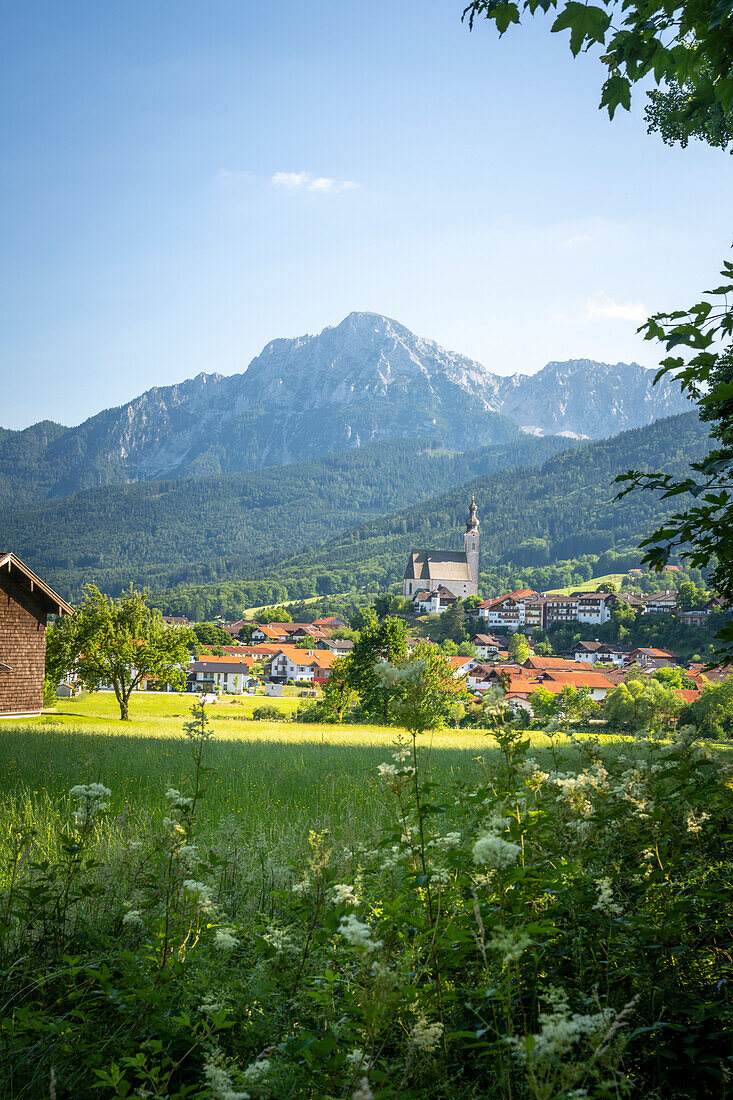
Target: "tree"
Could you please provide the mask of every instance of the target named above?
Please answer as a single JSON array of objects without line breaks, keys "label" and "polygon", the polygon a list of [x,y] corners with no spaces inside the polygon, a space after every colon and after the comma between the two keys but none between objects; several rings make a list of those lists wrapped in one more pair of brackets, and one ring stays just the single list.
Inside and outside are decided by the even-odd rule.
[{"label": "tree", "polygon": [[604,715],[610,725],[620,729],[640,730],[645,729],[655,733],[667,722],[675,718],[682,708],[682,702],[673,689],[655,680],[650,679],[645,681],[637,680],[627,680],[607,695],[604,705]]},{"label": "tree", "polygon": [[465,608],[462,600],[457,600],[440,615],[440,635],[443,640],[449,639],[457,643],[467,640],[466,619]]},{"label": "tree", "polygon": [[656,669],[651,675],[651,679],[677,690],[694,690],[697,686],[695,682],[688,677],[683,669],[678,667]]},{"label": "tree", "polygon": [[292,617],[288,611],[282,606],[273,606],[275,607],[262,608],[257,614],[258,616],[257,621],[261,624],[268,624],[272,622],[280,622],[285,623],[292,622]]},{"label": "tree", "polygon": [[348,659],[348,675],[350,686],[358,693],[365,711],[369,716],[387,725],[389,718],[393,689],[381,679],[377,671],[378,665],[385,662],[392,664],[400,663],[407,658],[406,629],[404,621],[391,617],[386,618],[380,622],[374,613],[370,623],[362,628]]},{"label": "tree", "polygon": [[49,640],[49,666],[54,669],[74,670],[87,690],[98,690],[107,684],[114,690],[120,709],[121,720],[128,720],[130,696],[143,680],[151,678],[183,686],[189,656],[196,644],[196,636],[190,628],[167,627],[159,610],[148,607],[145,593],[129,589],[116,599],[103,595],[95,585],[87,585],[83,602],[74,615],[63,618],[54,629]]},{"label": "tree", "polygon": [[328,716],[341,723],[344,715],[355,698],[355,694],[352,684],[352,678],[350,666],[351,657],[338,657],[332,665],[329,677],[323,688],[323,705]]},{"label": "tree", "polygon": [[217,624],[210,622],[192,624],[192,630],[198,643],[203,646],[219,646],[231,644],[231,636]]},{"label": "tree", "polygon": [[511,24],[520,24],[520,13],[549,12],[551,8],[560,7],[552,26],[552,32],[569,31],[571,53],[575,56],[597,46],[606,72],[600,106],[606,107],[612,119],[618,107],[630,110],[632,85],[651,78],[666,91],[683,94],[680,101],[664,100],[668,119],[674,117],[678,140],[683,141],[692,136],[702,136],[707,141],[715,125],[716,108],[727,116],[733,104],[733,23],[729,4],[715,0],[687,0],[672,4],[656,0],[632,4],[625,0],[603,0],[603,6],[585,5],[574,0],[522,0],[521,4],[505,0],[472,0],[463,12],[472,30],[478,16],[494,21],[501,36]]},{"label": "tree", "polygon": [[243,624],[240,628],[237,636],[239,641],[248,646],[251,642],[252,634],[255,627],[254,622]]},{"label": "tree", "polygon": [[523,664],[530,656],[530,648],[526,638],[521,632],[515,632],[510,639],[508,650],[510,659],[519,664]]},{"label": "tree", "polygon": [[397,663],[386,662],[378,666],[377,673],[384,688],[389,694],[391,715],[415,737],[424,732],[441,728],[449,720],[456,721],[455,704],[465,697],[465,690],[455,678],[451,667],[445,656],[427,642],[420,642],[410,658]]},{"label": "tree", "polygon": [[706,685],[698,698],[692,704],[690,711],[693,720],[699,731],[704,733],[711,737],[730,737],[733,730],[733,676],[720,683],[715,684],[711,683]]}]

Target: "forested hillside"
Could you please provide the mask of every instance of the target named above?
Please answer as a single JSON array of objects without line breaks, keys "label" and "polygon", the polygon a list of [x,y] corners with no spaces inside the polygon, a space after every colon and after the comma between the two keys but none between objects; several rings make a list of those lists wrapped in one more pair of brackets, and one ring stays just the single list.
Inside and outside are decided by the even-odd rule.
[{"label": "forested hillside", "polygon": [[47,500],[25,509],[0,511],[0,546],[10,548],[69,597],[77,597],[84,582],[91,580],[113,594],[130,582],[162,588],[185,582],[204,582],[220,577],[252,575],[268,564],[340,533],[368,519],[388,514],[477,476],[540,462],[574,443],[561,437],[536,438],[524,435],[515,442],[458,454],[444,451],[436,444],[414,440],[385,442],[302,463],[216,477],[110,486],[86,490],[63,500]]},{"label": "forested hillside", "polygon": [[617,502],[614,477],[630,467],[681,472],[708,449],[707,431],[694,414],[684,414],[558,455],[534,469],[507,470],[494,476],[480,476],[429,501],[413,505],[392,516],[363,523],[326,544],[280,561],[277,565],[235,580],[222,572],[214,586],[184,586],[156,596],[160,605],[171,611],[206,616],[219,606],[232,616],[248,606],[330,592],[340,592],[377,583],[384,586],[401,580],[410,547],[459,548],[470,494],[475,492],[481,524],[481,576],[483,592],[488,593],[501,577],[517,576],[520,570],[534,569],[538,583],[562,584],[562,578],[552,576],[552,563],[629,551],[630,564],[636,562],[638,543],[660,518],[680,506],[681,497],[667,502],[643,491]]}]

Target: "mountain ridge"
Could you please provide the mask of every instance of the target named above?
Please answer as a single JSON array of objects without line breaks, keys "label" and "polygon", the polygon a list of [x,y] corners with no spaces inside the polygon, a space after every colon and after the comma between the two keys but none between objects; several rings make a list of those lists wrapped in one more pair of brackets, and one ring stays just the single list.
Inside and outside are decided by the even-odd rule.
[{"label": "mountain ridge", "polygon": [[549,363],[534,375],[498,376],[476,361],[412,333],[404,325],[380,314],[353,312],[338,324],[315,335],[272,339],[241,374],[203,373],[168,387],[152,387],[124,405],[102,411],[71,429],[46,421],[17,432],[0,429],[0,506],[47,497],[63,497],[81,489],[108,484],[213,475],[301,461],[386,439],[433,438],[458,451],[511,442],[524,433],[599,438],[689,407],[668,380],[652,389],[653,371],[635,364],[602,364],[588,359]]}]

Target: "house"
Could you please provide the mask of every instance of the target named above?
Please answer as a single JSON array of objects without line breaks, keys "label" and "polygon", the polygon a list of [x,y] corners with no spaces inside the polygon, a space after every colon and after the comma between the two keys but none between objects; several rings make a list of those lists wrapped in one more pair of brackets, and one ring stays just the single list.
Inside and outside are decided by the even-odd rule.
[{"label": "house", "polygon": [[472,642],[477,652],[478,658],[489,658],[496,657],[502,652],[508,651],[509,638],[505,636],[492,634],[482,634],[474,635]]},{"label": "house", "polygon": [[342,619],[336,616],[329,616],[327,617],[318,619],[314,621],[312,625],[320,631],[349,629],[349,624]]},{"label": "house", "polygon": [[564,670],[553,669],[539,673],[538,677],[543,688],[558,693],[566,686],[570,685],[577,689],[586,689],[589,693],[590,698],[598,702],[602,701],[617,685],[603,673],[596,671]]},{"label": "house", "polygon": [[243,661],[230,662],[222,660],[207,660],[193,662],[189,667],[186,685],[186,690],[200,694],[204,692],[221,692],[239,695],[256,683],[255,677],[250,674],[247,662]]},{"label": "house", "polygon": [[162,617],[165,624],[169,626],[186,627],[190,625],[189,619],[184,616],[164,616]]},{"label": "house", "polygon": [[667,591],[655,592],[645,597],[645,613],[658,615],[665,614],[671,614],[675,612],[677,607],[676,592],[673,590],[665,590]]},{"label": "house", "polygon": [[413,599],[413,605],[418,613],[426,613],[437,614],[441,613],[458,600],[456,596],[444,586],[440,585],[436,590],[432,591],[421,589]]},{"label": "house", "polygon": [[560,657],[556,657],[538,656],[532,655],[523,663],[522,667],[536,672],[541,671],[555,670],[562,671],[587,671],[587,665]]},{"label": "house", "polygon": [[577,618],[580,623],[595,625],[601,625],[609,621],[614,598],[613,594],[601,592],[594,593],[574,593],[577,597]]},{"label": "house", "polygon": [[680,662],[678,656],[672,652],[667,650],[650,647],[648,648],[639,648],[632,650],[630,656],[632,661],[638,664],[641,669],[648,670],[653,670],[661,668],[678,666]]},{"label": "house", "polygon": [[322,639],[325,635],[311,623],[291,623],[273,622],[268,624],[257,624],[253,630],[251,636],[251,642],[292,643],[305,638]]},{"label": "house", "polygon": [[564,624],[578,621],[578,595],[549,594],[546,598],[545,611],[545,621],[547,626]]},{"label": "house", "polygon": [[580,641],[575,645],[574,658],[576,662],[584,662],[589,664],[602,663],[612,664],[621,667],[628,663],[632,659],[631,655],[634,651],[634,647],[601,642],[597,640],[590,641]]},{"label": "house", "polygon": [[243,619],[242,619],[231,622],[220,622],[217,624],[233,638],[238,637],[239,631],[246,625],[252,625],[251,620]]},{"label": "house", "polygon": [[354,647],[354,641],[347,639],[337,639],[328,637],[319,640],[315,647],[319,649],[328,649],[337,656],[347,656]]},{"label": "house", "polygon": [[42,712],[45,668],[47,615],[73,614],[73,609],[13,553],[0,553],[0,718],[36,716]]},{"label": "house", "polygon": [[478,595],[479,557],[479,525],[475,500],[472,496],[464,537],[464,552],[421,550],[411,550],[403,580],[403,596],[411,600],[418,591],[426,590],[431,593],[444,586],[456,599]]},{"label": "house", "polygon": [[541,598],[538,593],[527,589],[522,589],[511,592],[499,597],[483,601],[478,608],[478,617],[485,625],[498,627],[509,633],[515,633],[520,627],[525,625],[528,605],[535,605]]},{"label": "house", "polygon": [[271,682],[284,683],[288,681],[308,681],[320,686],[328,680],[336,655],[329,650],[303,649],[287,645],[279,648],[266,664],[266,674]]},{"label": "house", "polygon": [[474,666],[478,664],[476,658],[457,655],[448,655],[447,660],[451,667],[455,678],[458,679],[466,675]]},{"label": "house", "polygon": [[691,625],[702,627],[706,626],[709,611],[705,609],[696,609],[698,610],[680,611],[677,612],[677,618],[682,622]]}]

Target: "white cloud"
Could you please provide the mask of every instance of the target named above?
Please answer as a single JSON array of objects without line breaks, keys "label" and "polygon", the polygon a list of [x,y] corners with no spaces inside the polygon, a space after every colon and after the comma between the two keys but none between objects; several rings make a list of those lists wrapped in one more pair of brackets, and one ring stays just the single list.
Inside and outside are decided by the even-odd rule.
[{"label": "white cloud", "polygon": [[304,191],[324,195],[332,195],[343,191],[359,188],[358,184],[349,180],[338,180],[328,177],[315,177],[311,173],[303,172],[277,172],[271,177],[271,181],[274,186],[289,191]]},{"label": "white cloud", "polygon": [[573,248],[591,241],[591,236],[587,234],[580,234],[578,235],[572,236],[562,242],[561,247],[568,249]]},{"label": "white cloud", "polygon": [[648,308],[641,302],[619,302],[603,294],[598,294],[586,300],[586,318],[603,318],[633,322],[638,325],[643,323],[650,315]]}]

